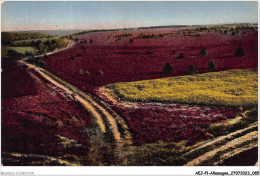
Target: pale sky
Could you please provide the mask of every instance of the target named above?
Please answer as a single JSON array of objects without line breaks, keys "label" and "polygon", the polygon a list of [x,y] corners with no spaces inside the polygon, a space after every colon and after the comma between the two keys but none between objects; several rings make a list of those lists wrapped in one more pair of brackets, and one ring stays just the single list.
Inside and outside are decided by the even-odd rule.
[{"label": "pale sky", "polygon": [[161,25],[181,25],[204,24],[242,23],[241,22],[258,23],[258,14],[257,1],[222,1],[211,1],[206,2],[200,1],[174,1],[141,1],[137,2],[131,1],[123,1],[119,2],[113,1],[108,2],[94,1],[84,2],[80,1],[76,2],[62,1],[50,2],[28,2],[11,1],[3,3],[1,12],[2,18],[2,31],[36,30],[74,29],[110,29],[132,27],[154,26]]}]

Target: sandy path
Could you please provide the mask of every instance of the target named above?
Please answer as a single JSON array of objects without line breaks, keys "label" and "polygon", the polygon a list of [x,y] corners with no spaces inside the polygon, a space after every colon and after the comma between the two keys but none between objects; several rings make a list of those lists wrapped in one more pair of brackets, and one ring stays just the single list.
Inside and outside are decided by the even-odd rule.
[{"label": "sandy path", "polygon": [[242,152],[249,150],[258,146],[258,142],[256,141],[252,141],[250,144],[240,147],[234,149],[220,156],[220,160],[214,163],[213,165],[218,165],[224,161],[226,159],[236,155]]},{"label": "sandy path", "polygon": [[[84,108],[92,114],[100,128],[100,129],[103,133],[107,132],[107,130],[111,131],[113,135],[113,137],[117,143],[131,144],[131,135],[125,122],[117,115],[113,116],[107,109],[103,107],[98,103],[89,95],[86,94],[68,83],[62,80],[43,69],[30,64],[23,61],[19,61],[24,64],[25,64],[29,67],[34,69],[44,78],[57,87],[58,87],[63,90],[67,93],[71,95],[74,95],[75,99],[76,100],[82,104]],[[124,135],[121,135],[117,127],[118,123],[121,125],[124,130]],[[108,124],[109,129],[106,129],[106,125],[102,117],[104,117],[108,123],[107,126]]]},{"label": "sandy path", "polygon": [[[255,145],[252,141],[252,144],[248,145],[248,147],[244,148],[243,146],[244,150],[236,151],[233,150],[238,146],[241,145],[246,142],[251,141],[258,138],[258,133],[257,131],[253,131],[249,133],[248,133],[245,135],[230,141],[224,145],[223,145],[218,148],[208,152],[202,155],[187,163],[185,166],[197,166],[208,160],[212,159],[218,152],[225,151],[229,149],[234,151],[234,153],[232,151],[228,151],[220,156],[221,159],[225,159],[231,156],[231,154],[237,154],[235,153],[243,151],[245,150],[249,148],[255,147]],[[257,143],[256,144],[257,146]]]},{"label": "sandy path", "polygon": [[224,140],[227,140],[233,137],[233,136],[246,131],[256,127],[258,126],[258,124],[254,124],[254,125],[248,127],[240,130],[238,130],[227,135],[218,137],[215,139],[211,141],[204,143],[203,144],[196,147],[195,145],[195,148],[190,150],[187,154],[188,154],[197,150],[204,148],[208,146],[213,145]]}]

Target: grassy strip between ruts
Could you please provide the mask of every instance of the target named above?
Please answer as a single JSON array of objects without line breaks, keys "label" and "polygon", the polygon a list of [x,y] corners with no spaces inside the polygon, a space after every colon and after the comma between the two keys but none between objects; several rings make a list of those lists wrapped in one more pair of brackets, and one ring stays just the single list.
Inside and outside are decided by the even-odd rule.
[{"label": "grassy strip between ruts", "polygon": [[178,103],[193,104],[206,105],[229,106],[247,107],[256,105],[258,100],[258,74],[256,70],[248,70],[241,69],[237,70],[232,70],[226,71],[205,73],[201,74],[181,76],[157,79],[132,82],[113,83],[107,86],[113,89],[119,98],[130,101],[141,102],[165,102]]}]

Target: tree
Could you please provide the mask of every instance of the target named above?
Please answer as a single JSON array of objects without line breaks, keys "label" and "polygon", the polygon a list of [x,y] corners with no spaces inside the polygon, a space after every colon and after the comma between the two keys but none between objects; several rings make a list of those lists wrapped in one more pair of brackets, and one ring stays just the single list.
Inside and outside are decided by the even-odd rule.
[{"label": "tree", "polygon": [[42,44],[49,46],[50,46],[50,42],[51,43],[49,39],[47,40]]},{"label": "tree", "polygon": [[184,54],[182,53],[180,53],[178,58],[184,58]]},{"label": "tree", "polygon": [[231,35],[235,35],[235,34],[234,30],[231,34]]},{"label": "tree", "polygon": [[162,71],[163,74],[171,74],[173,70],[173,68],[168,62],[166,63],[165,64]]},{"label": "tree", "polygon": [[33,46],[37,45],[35,44],[37,43],[33,40],[32,40],[30,45]]},{"label": "tree", "polygon": [[207,55],[206,49],[202,47],[200,51],[200,54],[199,55],[203,56]]},{"label": "tree", "polygon": [[77,55],[78,58],[81,58],[82,56],[81,52],[80,54],[79,52]]},{"label": "tree", "polygon": [[216,66],[214,61],[212,59],[210,62],[209,60],[208,66],[210,71],[215,71],[216,70]]},{"label": "tree", "polygon": [[35,45],[37,48],[39,45],[42,41],[41,40],[37,40],[37,41]]},{"label": "tree", "polygon": [[38,47],[37,48],[39,52],[39,53],[44,52],[45,48],[44,44],[43,43],[39,43]]},{"label": "tree", "polygon": [[188,73],[190,74],[194,74],[198,73],[196,67],[192,65],[191,64],[188,68]]},{"label": "tree", "polygon": [[6,52],[8,52],[8,56],[11,57],[19,57],[23,56],[23,54],[18,52],[18,51],[11,49]]},{"label": "tree", "polygon": [[245,54],[245,53],[242,47],[240,46],[235,50],[234,55],[235,56],[244,56]]},{"label": "tree", "polygon": [[148,50],[147,49],[146,54],[152,54],[152,52]]},{"label": "tree", "polygon": [[74,60],[74,56],[72,55],[70,55],[69,60]]},{"label": "tree", "polygon": [[25,55],[26,56],[32,56],[34,54],[30,51],[26,50]]},{"label": "tree", "polygon": [[41,57],[37,57],[31,56],[30,58],[26,60],[28,62],[37,66],[44,68],[46,65],[46,64]]},{"label": "tree", "polygon": [[227,34],[227,30],[224,30],[224,34]]},{"label": "tree", "polygon": [[83,45],[79,48],[82,50],[86,49],[85,48],[85,46]]}]

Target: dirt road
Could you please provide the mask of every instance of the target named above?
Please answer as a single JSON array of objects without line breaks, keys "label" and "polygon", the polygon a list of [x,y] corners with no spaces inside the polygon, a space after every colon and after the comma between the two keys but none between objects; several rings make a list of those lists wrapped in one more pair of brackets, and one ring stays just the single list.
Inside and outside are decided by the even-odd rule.
[{"label": "dirt road", "polygon": [[[187,156],[192,153],[201,153],[201,155],[200,155],[194,159],[188,162],[185,166],[213,165],[217,166],[218,165],[226,159],[236,155],[244,151],[254,148],[258,146],[257,137],[258,139],[258,131],[257,133],[258,124],[256,123],[246,128],[239,130],[236,131],[224,136],[221,136],[215,139],[193,149],[186,153]],[[207,152],[203,153],[204,149],[206,152],[206,148],[210,147],[214,149],[212,149]],[[202,152],[197,152],[200,151]]]},{"label": "dirt road", "polygon": [[43,69],[36,66],[28,63],[22,60],[19,61],[19,62],[26,65],[30,68],[35,70],[37,72],[46,80],[54,86],[55,86],[64,91],[64,93],[71,95],[75,99],[73,100],[77,101],[82,104],[83,107],[93,116],[101,131],[103,133],[111,134],[114,141],[115,141],[116,145],[121,146],[126,144],[128,145],[132,143],[132,138],[127,125],[125,121],[118,115],[107,105],[103,102],[99,101],[90,95],[80,90],[74,86],[62,80],[56,76]]}]

